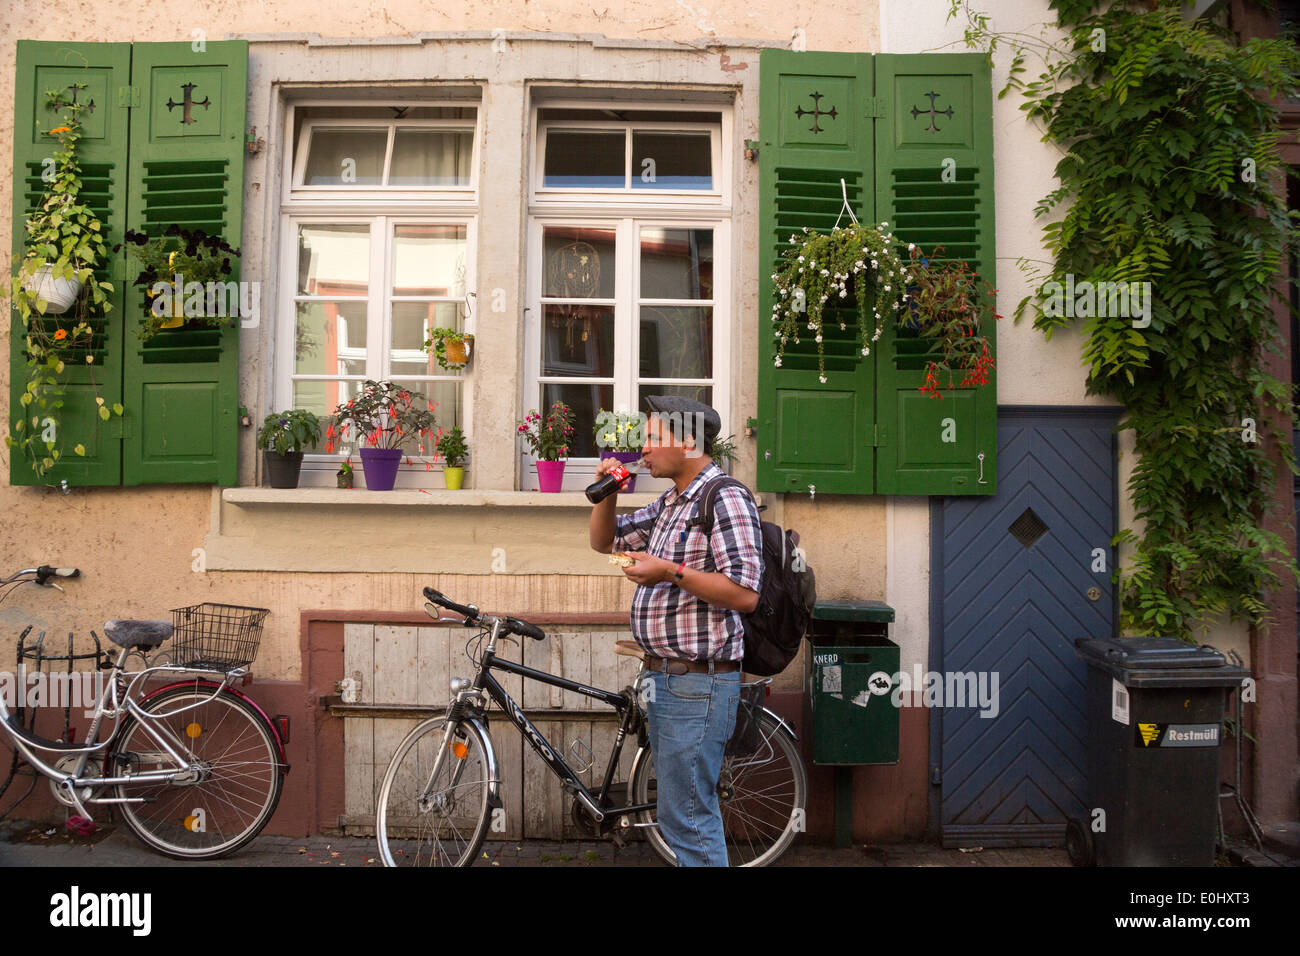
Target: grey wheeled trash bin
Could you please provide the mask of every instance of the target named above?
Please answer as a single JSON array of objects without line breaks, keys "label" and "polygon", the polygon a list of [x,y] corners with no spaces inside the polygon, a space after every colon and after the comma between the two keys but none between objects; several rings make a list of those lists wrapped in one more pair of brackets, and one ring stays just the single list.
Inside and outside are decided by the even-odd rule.
[{"label": "grey wheeled trash bin", "polygon": [[1193,645],[1169,636],[1122,639],[1077,639],[1075,652],[1089,664],[1087,698],[1089,819],[1068,821],[1066,846],[1075,865],[1130,866],[1214,866],[1225,695],[1230,688],[1238,687],[1250,671],[1229,664],[1221,652],[1206,645]]}]

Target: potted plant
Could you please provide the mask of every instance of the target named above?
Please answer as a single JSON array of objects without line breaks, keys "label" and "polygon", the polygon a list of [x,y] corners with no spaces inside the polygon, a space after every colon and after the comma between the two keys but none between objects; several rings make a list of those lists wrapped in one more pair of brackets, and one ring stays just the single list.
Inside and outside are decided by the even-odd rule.
[{"label": "potted plant", "polygon": [[327,451],[332,453],[336,441],[360,441],[360,456],[368,490],[386,491],[393,489],[398,468],[404,454],[400,446],[406,440],[417,437],[426,438],[432,435],[435,424],[432,404],[424,397],[390,381],[365,380],[359,396],[337,406],[335,422],[327,430]]},{"label": "potted plant", "polygon": [[463,462],[467,452],[467,445],[460,427],[455,425],[450,431],[443,432],[437,439],[436,448],[445,460],[444,475],[447,489],[456,490],[462,487],[464,471]]},{"label": "potted plant", "polygon": [[426,352],[431,349],[441,368],[445,370],[464,367],[468,364],[474,338],[473,334],[460,332],[450,328],[435,328],[429,331],[429,337],[424,343],[423,347]]},{"label": "potted plant", "polygon": [[[88,370],[100,421],[124,413],[121,403],[106,404],[93,377],[97,336],[90,320],[107,314],[112,307],[108,297],[115,288],[93,274],[109,260],[105,226],[81,199],[82,183],[78,156],[82,130],[80,115],[91,105],[75,101],[77,91],[85,90],[85,83],[74,83],[63,89],[46,91],[44,106],[61,117],[61,122],[46,133],[57,140],[50,177],[46,178],[38,209],[25,220],[25,238],[21,261],[11,281],[11,301],[25,325],[22,338],[28,382],[19,399],[22,410],[4,441],[29,459],[36,474],[42,478],[60,459],[59,426],[65,391],[62,376],[73,363]],[[87,452],[80,442],[72,450],[83,457]],[[64,96],[67,88],[75,91],[72,101]],[[70,312],[69,318],[53,318]]]},{"label": "potted plant", "polygon": [[337,479],[337,484],[340,489],[349,489],[353,488],[354,482],[354,471],[349,458],[344,461],[336,475]]},{"label": "potted plant", "polygon": [[304,454],[303,448],[317,444],[320,439],[319,419],[311,412],[297,409],[272,414],[267,416],[257,435],[257,447],[264,450],[264,459],[272,488],[297,488]]},{"label": "potted plant", "polygon": [[[909,288],[900,326],[916,330],[919,336],[931,342],[930,354],[937,356],[927,361],[924,383],[919,390],[941,400],[938,372],[948,372],[948,388],[953,388],[953,371],[964,371],[961,387],[988,385],[987,371],[995,366],[988,341],[982,333],[984,300],[994,298],[997,291],[975,273],[965,261],[946,262],[931,268],[930,263],[944,248],[937,245],[929,257],[922,257],[919,248],[911,247],[912,260],[920,260],[920,268],[913,273],[915,281]],[[994,319],[1002,317],[993,311]]]},{"label": "potted plant", "polygon": [[564,402],[554,402],[545,419],[534,409],[530,409],[523,421],[518,424],[517,429],[538,459],[537,463],[539,490],[545,492],[557,492],[561,490],[565,456],[569,451],[569,442],[573,433],[573,413]]},{"label": "potted plant", "polygon": [[714,462],[726,472],[730,462],[734,460],[736,448],[733,435],[729,435],[725,438],[719,437],[714,439],[711,456]]},{"label": "potted plant", "polygon": [[[625,465],[638,460],[641,456],[641,450],[645,442],[645,416],[641,414],[632,414],[602,410],[598,412],[595,430],[595,437],[600,459],[615,458]],[[633,474],[622,490],[628,492],[634,491],[637,474]]]},{"label": "potted plant", "polygon": [[[803,227],[804,236],[790,235],[791,247],[784,252],[778,270],[771,275],[778,296],[770,319],[777,324],[773,335],[780,340],[774,364],[780,367],[788,339],[799,342],[799,328],[804,325],[814,336],[817,344],[820,382],[826,383],[823,348],[823,318],[826,305],[856,305],[860,319],[861,355],[866,356],[883,331],[883,323],[894,318],[902,302],[909,276],[900,257],[894,250],[895,238],[887,232],[888,222],[882,222],[878,228],[855,223],[846,227],[834,227],[828,235]],[[841,331],[847,327],[842,317],[838,319]]]},{"label": "potted plant", "polygon": [[[127,252],[141,264],[141,270],[132,284],[144,287],[149,306],[147,314],[141,317],[137,335],[143,341],[149,341],[162,330],[187,325],[194,328],[218,328],[224,325],[234,326],[239,315],[239,302],[230,303],[230,297],[224,294],[224,286],[233,272],[233,262],[242,254],[220,237],[209,235],[200,229],[188,230],[172,224],[158,237],[128,229],[124,236]],[[206,294],[210,282],[223,285],[222,309],[216,308],[215,294],[211,302]],[[202,294],[203,306],[185,308],[191,297]],[[195,283],[202,289],[195,292]]]}]

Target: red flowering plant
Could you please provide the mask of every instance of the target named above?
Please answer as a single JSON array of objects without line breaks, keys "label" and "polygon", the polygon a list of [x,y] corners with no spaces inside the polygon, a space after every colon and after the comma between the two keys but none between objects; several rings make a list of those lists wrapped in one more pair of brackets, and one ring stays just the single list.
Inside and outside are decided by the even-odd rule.
[{"label": "red flowering plant", "polygon": [[427,444],[431,445],[435,424],[434,409],[436,404],[428,401],[425,396],[388,381],[365,380],[361,391],[355,398],[339,404],[334,414],[335,421],[326,429],[326,451],[333,454],[337,446],[356,442],[365,447],[389,449],[400,448],[403,443],[413,438],[418,439],[421,454]]},{"label": "red flowering plant", "polygon": [[568,455],[574,430],[574,417],[571,409],[564,402],[554,402],[544,420],[535,409],[531,409],[516,428],[539,460],[556,461]]},{"label": "red flowering plant", "polygon": [[[959,387],[988,385],[987,371],[995,366],[988,340],[982,333],[982,315],[986,298],[993,299],[997,291],[971,269],[967,262],[950,260],[931,268],[930,262],[944,250],[937,245],[929,257],[923,257],[919,248],[913,247],[909,252],[914,262],[919,259],[919,267],[913,270],[914,282],[908,286],[907,298],[899,318],[899,328],[915,330],[921,338],[930,341],[924,384],[917,389],[934,398],[943,398],[940,389],[954,387],[954,373],[964,373]],[[939,374],[942,370],[948,373],[947,386],[940,386]],[[994,319],[1002,317],[994,311]]]}]

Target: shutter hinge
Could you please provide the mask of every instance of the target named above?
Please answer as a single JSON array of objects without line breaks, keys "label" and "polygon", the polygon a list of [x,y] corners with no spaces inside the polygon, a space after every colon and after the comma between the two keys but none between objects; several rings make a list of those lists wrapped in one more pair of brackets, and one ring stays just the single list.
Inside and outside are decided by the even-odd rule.
[{"label": "shutter hinge", "polygon": [[941,767],[936,765],[937,766],[932,767],[931,778],[931,785],[939,785],[941,782],[941,773],[942,775]]},{"label": "shutter hinge", "polygon": [[745,437],[755,437],[759,422],[757,418],[746,418],[745,427]]},{"label": "shutter hinge", "polygon": [[138,87],[134,86],[119,86],[117,92],[117,104],[119,107],[132,108],[138,108],[141,104],[140,91]]},{"label": "shutter hinge", "polygon": [[115,439],[126,439],[135,437],[131,426],[132,420],[129,416],[123,415],[121,416],[113,415],[107,423],[108,429],[108,437]]},{"label": "shutter hinge", "polygon": [[865,116],[872,118],[883,118],[885,115],[885,110],[884,97],[870,97],[865,100]]}]

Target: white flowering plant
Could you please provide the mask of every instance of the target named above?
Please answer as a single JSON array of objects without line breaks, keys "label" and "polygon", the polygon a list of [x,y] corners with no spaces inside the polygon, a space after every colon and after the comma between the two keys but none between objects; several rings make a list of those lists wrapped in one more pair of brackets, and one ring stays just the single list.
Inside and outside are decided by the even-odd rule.
[{"label": "white flowering plant", "polygon": [[[801,327],[813,335],[817,344],[819,380],[826,383],[823,344],[823,315],[828,302],[833,306],[856,307],[859,318],[861,355],[868,356],[872,344],[881,336],[885,322],[895,319],[902,307],[911,276],[896,248],[897,242],[885,221],[873,227],[854,222],[849,226],[833,228],[829,234],[806,228],[790,237],[791,247],[783,253],[777,269],[771,276],[775,292],[773,309],[774,337],[779,339],[774,364],[780,368],[788,340],[798,344]],[[842,312],[839,319],[840,330],[847,329]]]}]

